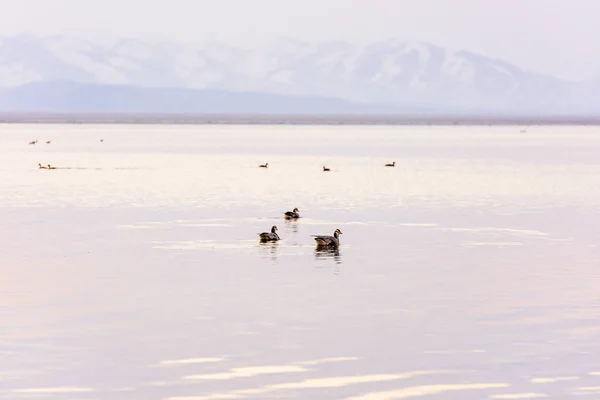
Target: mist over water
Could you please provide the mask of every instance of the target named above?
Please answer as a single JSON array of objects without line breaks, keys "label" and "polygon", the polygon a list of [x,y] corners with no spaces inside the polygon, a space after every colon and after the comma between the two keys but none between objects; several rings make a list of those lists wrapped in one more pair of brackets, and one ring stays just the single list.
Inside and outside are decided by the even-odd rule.
[{"label": "mist over water", "polygon": [[[600,394],[598,206],[600,199],[600,137],[595,127],[426,127],[68,125],[0,125],[0,399],[262,399],[267,398],[356,399],[445,398],[475,399],[584,398]],[[319,251],[311,235],[330,235],[341,229],[341,246],[337,250]],[[282,241],[260,245],[257,234],[268,231],[277,224]],[[301,219],[286,222],[282,214],[298,206]],[[64,168],[40,171],[38,163]],[[396,160],[395,169],[382,166]]]}]

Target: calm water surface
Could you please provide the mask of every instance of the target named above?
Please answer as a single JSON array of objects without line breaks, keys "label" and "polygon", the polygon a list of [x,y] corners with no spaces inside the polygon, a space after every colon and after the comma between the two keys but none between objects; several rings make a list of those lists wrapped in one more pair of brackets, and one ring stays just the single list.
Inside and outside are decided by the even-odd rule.
[{"label": "calm water surface", "polygon": [[[334,399],[563,399],[600,397],[600,212],[600,129],[576,127],[507,127],[441,127],[0,125],[0,399]],[[310,234],[331,234],[337,227],[344,232],[338,252],[317,252]],[[277,224],[282,242],[260,246],[257,234],[267,230]],[[298,206],[302,218],[296,222],[283,221],[283,212]],[[38,170],[38,162],[65,169]],[[382,167],[394,160],[397,168]],[[256,168],[269,161],[269,170]],[[322,173],[323,164],[333,171]]]}]

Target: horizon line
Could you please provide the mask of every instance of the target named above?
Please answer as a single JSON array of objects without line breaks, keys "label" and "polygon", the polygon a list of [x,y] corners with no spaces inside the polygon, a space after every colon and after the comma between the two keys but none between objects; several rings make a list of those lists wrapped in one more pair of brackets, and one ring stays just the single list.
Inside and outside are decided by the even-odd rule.
[{"label": "horizon line", "polygon": [[440,113],[436,114],[357,114],[273,113],[163,113],[142,112],[138,113],[126,112],[4,112],[0,111],[0,124],[179,124],[202,125],[238,125],[247,124],[270,125],[539,125],[587,125],[596,126],[600,125],[600,116],[580,114],[562,115],[529,115],[523,114],[501,115],[490,113],[453,115]]}]

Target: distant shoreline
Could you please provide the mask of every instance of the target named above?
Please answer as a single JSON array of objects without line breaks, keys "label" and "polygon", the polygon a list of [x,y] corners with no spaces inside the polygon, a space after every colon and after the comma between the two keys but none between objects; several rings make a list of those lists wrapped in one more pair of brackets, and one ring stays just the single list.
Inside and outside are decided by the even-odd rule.
[{"label": "distant shoreline", "polygon": [[336,115],[298,114],[290,115],[276,114],[201,114],[121,113],[0,113],[0,124],[152,124],[205,125],[209,124],[230,125],[380,125],[532,125],[588,125],[593,126],[600,125],[600,115],[596,116],[494,116],[476,115],[472,116],[430,115],[360,115],[340,114]]}]

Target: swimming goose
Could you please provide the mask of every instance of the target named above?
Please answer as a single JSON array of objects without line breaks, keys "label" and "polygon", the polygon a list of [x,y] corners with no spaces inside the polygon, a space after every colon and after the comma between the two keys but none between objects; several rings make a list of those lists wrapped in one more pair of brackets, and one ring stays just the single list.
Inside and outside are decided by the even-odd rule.
[{"label": "swimming goose", "polygon": [[277,226],[273,226],[270,233],[264,232],[259,234],[261,242],[265,242],[276,241],[280,240],[280,238],[276,232],[278,230]]},{"label": "swimming goose", "polygon": [[46,140],[46,144],[50,144],[51,142],[49,139],[47,142]]},{"label": "swimming goose", "polygon": [[328,168],[325,166],[323,166],[323,171],[326,172],[330,171],[330,168]]},{"label": "swimming goose", "polygon": [[285,218],[288,219],[297,219],[300,217],[298,211],[299,211],[298,208],[294,208],[293,211],[289,211],[285,212]]},{"label": "swimming goose", "polygon": [[40,165],[42,164],[40,163],[38,163],[39,169],[48,169],[48,167]]},{"label": "swimming goose", "polygon": [[389,163],[384,165],[387,167],[395,167],[395,161],[390,164]]},{"label": "swimming goose", "polygon": [[268,163],[263,164],[259,165],[260,168],[268,168]]},{"label": "swimming goose", "polygon": [[336,247],[340,245],[339,236],[343,233],[338,229],[336,229],[336,230],[333,235],[334,236],[320,235],[312,235],[317,243],[317,246],[322,247]]},{"label": "swimming goose", "polygon": [[29,142],[29,145],[35,145],[37,142],[37,140]]},{"label": "swimming goose", "polygon": [[56,169],[56,167],[52,167],[49,163],[47,167],[49,169]]}]

